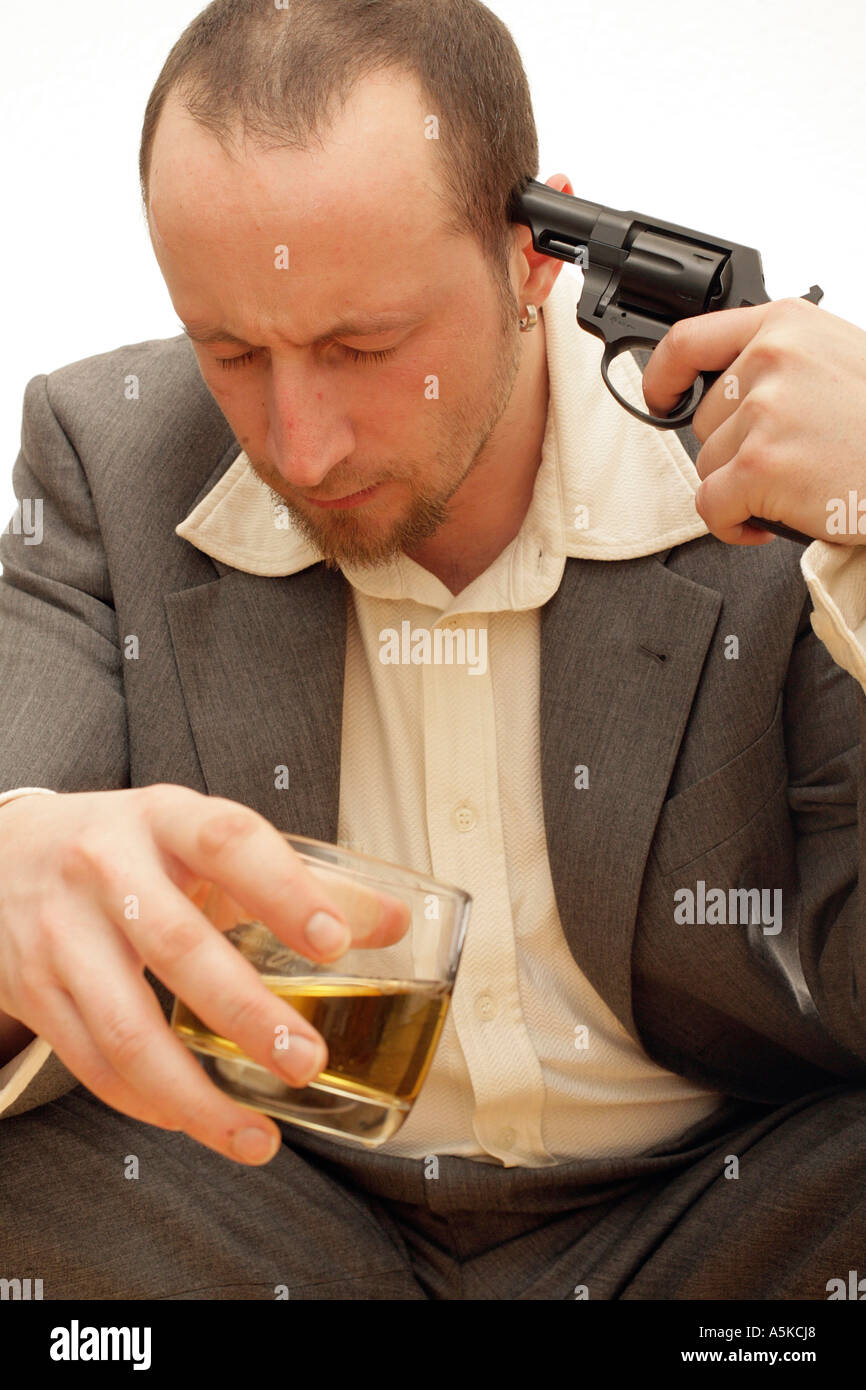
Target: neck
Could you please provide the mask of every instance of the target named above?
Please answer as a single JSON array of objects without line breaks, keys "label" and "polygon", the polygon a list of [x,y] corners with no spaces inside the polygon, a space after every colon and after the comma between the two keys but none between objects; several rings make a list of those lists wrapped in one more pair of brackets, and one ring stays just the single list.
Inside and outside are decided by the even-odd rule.
[{"label": "neck", "polygon": [[523,337],[523,358],[508,405],[467,479],[452,499],[450,519],[430,540],[407,554],[435,576],[454,594],[459,593],[497,558],[519,531],[531,503],[534,485],[539,466],[547,419],[549,387],[543,313],[539,314],[538,326]]}]

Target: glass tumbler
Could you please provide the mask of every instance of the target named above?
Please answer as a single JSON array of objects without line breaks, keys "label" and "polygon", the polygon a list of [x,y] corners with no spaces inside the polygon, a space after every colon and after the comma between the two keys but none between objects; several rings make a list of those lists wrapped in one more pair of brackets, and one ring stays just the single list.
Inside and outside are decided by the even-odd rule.
[{"label": "glass tumbler", "polygon": [[350,924],[369,919],[370,889],[400,900],[409,908],[409,924],[401,939],[385,947],[357,947],[329,964],[313,963],[278,939],[216,885],[209,885],[200,910],[260,973],[266,986],[304,1017],[327,1042],[327,1067],[305,1086],[297,1089],[247,1056],[235,1042],[214,1032],[178,998],[170,1022],[180,1039],[198,1055],[210,1079],[236,1101],[296,1125],[373,1148],[383,1145],[404,1123],[430,1069],[449,1006],[469,918],[472,897],[463,890],[377,858],[301,836],[283,834],[310,872],[322,880],[330,897]]}]

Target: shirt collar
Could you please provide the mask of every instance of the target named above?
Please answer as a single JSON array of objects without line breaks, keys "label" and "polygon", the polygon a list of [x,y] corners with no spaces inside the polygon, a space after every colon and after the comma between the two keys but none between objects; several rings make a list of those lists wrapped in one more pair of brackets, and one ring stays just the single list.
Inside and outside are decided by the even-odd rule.
[{"label": "shirt collar", "polygon": [[[564,266],[541,312],[544,317],[549,383],[549,405],[542,457],[529,510],[511,546],[516,551],[542,543],[540,560],[560,573],[566,556],[615,561],[656,553],[708,533],[693,500],[701,479],[675,430],[658,430],[632,417],[611,397],[600,376],[601,341],[577,326],[576,311],[582,285],[577,275]],[[175,529],[177,535],[209,556],[250,574],[285,577],[320,561],[320,551],[297,530],[287,510],[256,474],[243,450],[218,482]],[[375,570],[342,566],[345,576],[368,591],[375,591]],[[635,399],[640,397],[640,371],[629,354],[624,355],[625,369],[633,374]],[[422,569],[404,556],[407,568]],[[437,586],[438,579],[422,571]]]}]

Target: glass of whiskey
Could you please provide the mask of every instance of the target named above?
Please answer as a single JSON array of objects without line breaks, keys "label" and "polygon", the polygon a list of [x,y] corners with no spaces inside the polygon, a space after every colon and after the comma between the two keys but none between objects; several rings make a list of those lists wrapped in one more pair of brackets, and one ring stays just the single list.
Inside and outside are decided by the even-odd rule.
[{"label": "glass of whiskey", "polygon": [[[356,947],[326,966],[310,961],[276,937],[218,885],[208,883],[194,899],[204,914],[260,973],[266,986],[304,1017],[324,1039],[328,1048],[327,1068],[301,1089],[249,1058],[235,1042],[214,1032],[178,998],[175,1002],[170,1024],[183,1042],[197,1053],[211,1081],[236,1101],[285,1121],[373,1149],[387,1142],[405,1121],[430,1069],[449,1007],[469,918],[471,898],[466,891],[372,856],[293,834],[283,834],[308,869],[325,883],[330,898],[353,927],[371,926],[377,892],[406,904],[409,922],[402,936],[388,946]],[[275,1045],[279,1048],[281,1029],[276,1029]]]}]

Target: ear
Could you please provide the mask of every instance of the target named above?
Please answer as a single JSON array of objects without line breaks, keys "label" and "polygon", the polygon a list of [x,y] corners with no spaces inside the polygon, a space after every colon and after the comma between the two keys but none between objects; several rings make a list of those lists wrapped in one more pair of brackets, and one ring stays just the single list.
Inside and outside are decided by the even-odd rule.
[{"label": "ear", "polygon": [[[529,302],[539,308],[547,299],[564,263],[558,259],[537,252],[533,246],[531,229],[521,224],[516,224],[519,230],[518,248],[521,256],[518,294],[521,309]],[[571,180],[565,174],[555,174],[545,181],[547,186],[574,196]]]}]

